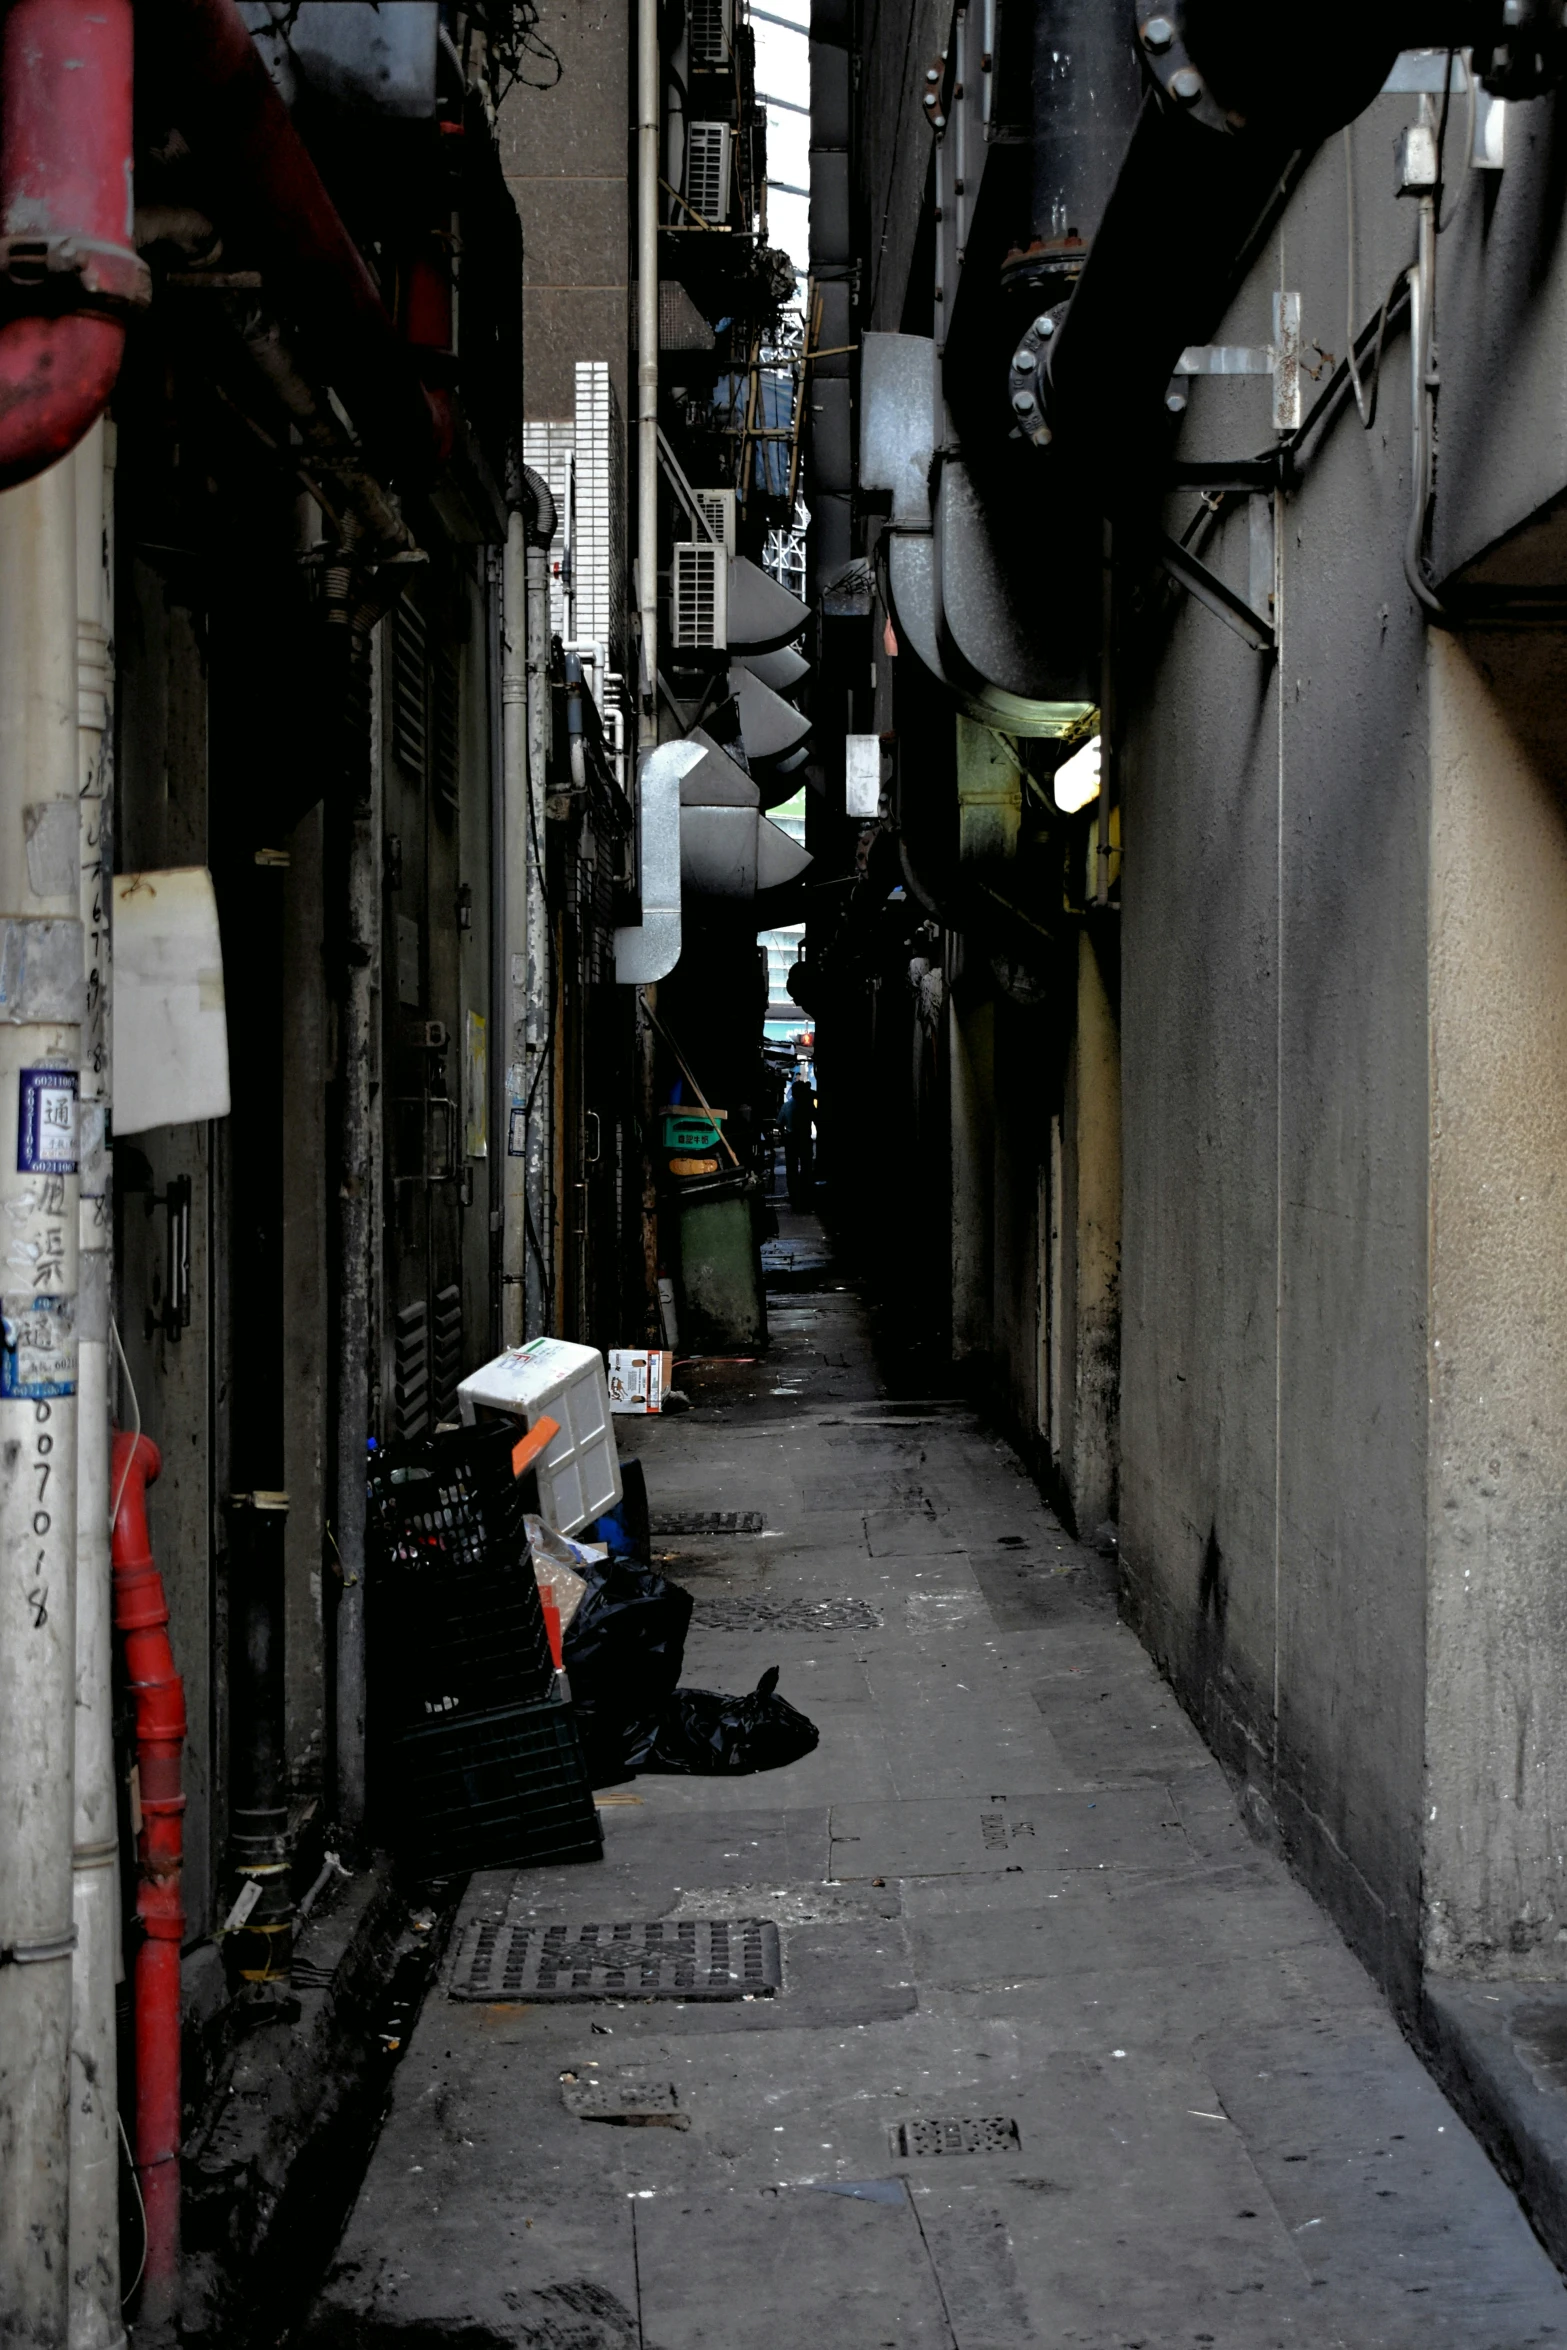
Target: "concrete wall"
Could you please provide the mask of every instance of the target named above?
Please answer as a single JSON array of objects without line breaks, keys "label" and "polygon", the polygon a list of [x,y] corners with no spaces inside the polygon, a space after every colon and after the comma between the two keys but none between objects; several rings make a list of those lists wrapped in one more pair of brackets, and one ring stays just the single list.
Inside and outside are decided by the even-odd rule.
[{"label": "concrete wall", "polygon": [[519,210],[523,230],[525,416],[569,420],[574,412],[574,362],[583,358],[606,358],[623,417],[631,413],[627,372],[630,227],[628,171],[632,125],[634,22],[627,0],[560,0],[542,9],[537,30],[560,57],[561,79],[550,89],[514,87],[500,109],[498,132],[503,167]]},{"label": "concrete wall", "polygon": [[1437,636],[1431,646],[1431,1363],[1429,1680],[1427,1701],[1426,1956],[1443,1973],[1567,1976],[1567,1898],[1559,1823],[1567,1809],[1567,1582],[1563,1570],[1567,1525],[1567,1100],[1567,647],[1551,636],[1483,637],[1468,642]]},{"label": "concrete wall", "polygon": [[[1434,1904],[1426,1944],[1437,1963],[1469,1971],[1522,1941],[1534,1966],[1561,1970],[1550,1827],[1559,1802],[1541,1724],[1555,1717],[1566,1649],[1551,1590],[1563,1477],[1545,1432],[1559,1422],[1557,1239],[1548,1204],[1562,1115],[1551,1005],[1567,909],[1554,762],[1518,739],[1525,708],[1548,736],[1560,705],[1551,657],[1428,647],[1400,562],[1409,505],[1408,345],[1391,343],[1374,431],[1348,410],[1278,517],[1279,658],[1260,660],[1206,612],[1160,593],[1133,650],[1125,772],[1123,1550],[1137,1619],[1212,1740],[1387,1985],[1410,1996],[1420,1955],[1422,1890]],[[1540,234],[1556,141],[1551,105],[1515,108],[1502,184],[1456,171],[1442,242],[1443,562],[1470,557],[1567,479],[1560,376],[1540,373],[1560,309],[1562,272]],[[1266,341],[1273,288],[1300,289],[1307,344],[1343,349],[1350,238],[1358,260],[1357,325],[1411,256],[1414,219],[1391,195],[1388,154],[1414,100],[1381,99],[1353,131],[1360,200],[1349,220],[1342,142],[1326,147],[1215,340]],[[1235,454],[1267,443],[1266,383],[1200,382],[1181,454]],[[1238,502],[1207,541],[1207,560],[1244,590],[1249,522]],[[1533,351],[1528,404],[1481,366]],[[1446,1328],[1465,1375],[1451,1382],[1435,1345]],[[1495,1610],[1465,1597],[1485,1561]],[[1170,503],[1169,527],[1185,528],[1191,499]]]}]

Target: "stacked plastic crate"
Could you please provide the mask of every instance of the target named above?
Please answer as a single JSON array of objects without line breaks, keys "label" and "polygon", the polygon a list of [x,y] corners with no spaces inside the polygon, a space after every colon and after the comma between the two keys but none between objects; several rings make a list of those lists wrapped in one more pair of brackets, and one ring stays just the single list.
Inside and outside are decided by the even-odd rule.
[{"label": "stacked plastic crate", "polygon": [[368,1529],[372,1545],[376,1680],[388,1741],[395,1813],[386,1828],[397,1849],[419,1875],[600,1857],[603,1839],[570,1707],[556,1701],[555,1668],[523,1520],[535,1491],[526,1456],[536,1449],[515,1422],[442,1432],[416,1445],[375,1451],[368,1462]]}]

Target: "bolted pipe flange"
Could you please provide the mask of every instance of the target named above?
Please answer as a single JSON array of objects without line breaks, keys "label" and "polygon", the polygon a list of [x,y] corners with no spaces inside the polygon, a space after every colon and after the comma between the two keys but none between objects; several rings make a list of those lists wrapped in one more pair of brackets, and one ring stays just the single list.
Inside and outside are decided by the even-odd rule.
[{"label": "bolted pipe flange", "polygon": [[1018,431],[1040,448],[1048,446],[1053,436],[1046,416],[1048,357],[1065,304],[1038,314],[1021,337],[1010,362],[1008,381],[1010,404]]},{"label": "bolted pipe flange", "polygon": [[1214,130],[1232,132],[1245,128],[1244,117],[1225,111],[1214,98],[1186,46],[1183,0],[1169,0],[1138,15],[1137,36],[1145,70],[1171,110],[1184,114]]}]

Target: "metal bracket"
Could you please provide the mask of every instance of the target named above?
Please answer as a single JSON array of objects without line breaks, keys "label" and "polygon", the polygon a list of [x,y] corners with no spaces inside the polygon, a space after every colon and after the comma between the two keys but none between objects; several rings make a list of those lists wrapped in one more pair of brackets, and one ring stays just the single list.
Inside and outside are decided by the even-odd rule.
[{"label": "metal bracket", "polygon": [[107,242],[70,235],[49,237],[14,234],[0,237],[0,283],[19,293],[34,294],[47,288],[67,307],[88,307],[115,310],[145,308],[153,298],[150,268],[134,250]]},{"label": "metal bracket", "polygon": [[1273,428],[1282,435],[1297,431],[1301,422],[1301,295],[1297,292],[1276,292],[1273,296],[1273,342],[1267,346],[1204,345],[1185,348],[1176,363],[1168,405],[1178,413],[1185,405],[1184,381],[1197,376],[1270,375],[1273,380]]},{"label": "metal bracket", "polygon": [[[1166,534],[1158,542],[1159,558],[1172,578],[1241,637],[1253,650],[1271,655],[1277,651],[1277,632],[1271,619],[1265,618],[1188,550]],[[1253,594],[1258,569],[1255,518],[1253,528]],[[1271,576],[1271,532],[1268,558]]]}]

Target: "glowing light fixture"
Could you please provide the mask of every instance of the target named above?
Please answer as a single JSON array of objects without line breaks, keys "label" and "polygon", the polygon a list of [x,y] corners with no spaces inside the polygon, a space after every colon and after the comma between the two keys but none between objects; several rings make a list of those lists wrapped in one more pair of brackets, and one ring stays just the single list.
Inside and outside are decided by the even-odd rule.
[{"label": "glowing light fixture", "polygon": [[1095,735],[1063,763],[1053,777],[1053,794],[1057,808],[1064,813],[1075,813],[1087,806],[1098,796],[1101,786],[1101,738]]}]

